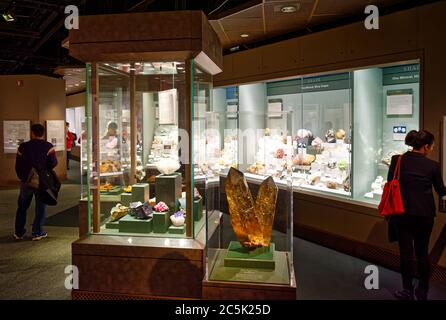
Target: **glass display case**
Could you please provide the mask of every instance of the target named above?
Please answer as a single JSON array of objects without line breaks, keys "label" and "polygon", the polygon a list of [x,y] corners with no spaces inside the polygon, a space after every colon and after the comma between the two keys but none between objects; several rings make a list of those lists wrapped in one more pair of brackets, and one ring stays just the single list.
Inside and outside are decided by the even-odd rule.
[{"label": "glass display case", "polygon": [[[205,113],[209,108],[212,77],[192,61],[153,62],[143,61],[138,62],[102,63],[87,65],[89,80],[88,88],[97,94],[87,98],[93,103],[97,103],[97,115],[93,114],[92,108],[87,108],[87,140],[91,140],[91,146],[86,155],[90,160],[88,185],[89,216],[93,223],[92,233],[103,235],[116,235],[183,238],[194,238],[205,225],[203,200],[205,192],[205,180],[199,169],[204,163],[195,150],[201,150],[201,132],[204,128]],[[192,95],[192,109],[190,113],[184,111],[186,102]],[[93,124],[88,126],[89,121]]]},{"label": "glass display case", "polygon": [[[391,64],[350,70],[261,83],[214,89],[214,111],[233,111],[234,107],[228,103],[229,92],[237,92],[235,106],[246,105],[248,101],[255,101],[257,108],[267,110],[269,122],[266,126],[267,130],[277,121],[276,115],[282,112],[292,112],[290,121],[294,128],[290,135],[293,157],[291,162],[293,185],[294,190],[299,190],[348,199],[375,205],[379,202],[386,179],[391,156],[408,150],[403,141],[406,133],[419,127],[419,65],[417,61],[408,61]],[[267,139],[253,146],[252,154],[270,154],[284,148],[280,140]],[[263,160],[246,168],[249,173],[263,178]],[[221,157],[220,164],[228,165],[232,161],[230,157]],[[254,85],[261,89],[252,95],[249,88]],[[225,143],[221,148],[223,155],[231,148]],[[288,128],[286,124],[279,122],[279,127]],[[227,142],[231,141],[230,137],[225,137]]]},{"label": "glass display case", "polygon": [[[206,206],[207,228],[207,264],[206,279],[207,283],[226,282],[266,286],[271,285],[280,285],[293,288],[294,278],[292,236],[292,214],[293,210],[292,187],[292,162],[297,150],[293,149],[292,132],[292,112],[256,112],[241,111],[227,113],[211,112],[206,115],[207,142],[205,151],[206,157]],[[238,128],[229,128],[234,120],[238,124]]]}]

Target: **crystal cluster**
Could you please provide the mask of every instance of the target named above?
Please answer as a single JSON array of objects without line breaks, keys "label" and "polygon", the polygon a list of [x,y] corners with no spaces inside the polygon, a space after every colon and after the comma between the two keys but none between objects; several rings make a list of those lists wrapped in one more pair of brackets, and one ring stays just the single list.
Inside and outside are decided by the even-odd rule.
[{"label": "crystal cluster", "polygon": [[225,186],[226,193],[231,217],[231,223],[234,231],[241,244],[246,247],[258,247],[263,246],[267,247],[270,243],[278,193],[278,189],[272,177],[270,177],[263,181],[258,192],[256,201],[254,201],[243,173],[232,167],[229,171]]},{"label": "crystal cluster", "polygon": [[153,209],[157,212],[165,212],[169,210],[169,207],[163,202],[159,202],[159,203],[155,205]]}]

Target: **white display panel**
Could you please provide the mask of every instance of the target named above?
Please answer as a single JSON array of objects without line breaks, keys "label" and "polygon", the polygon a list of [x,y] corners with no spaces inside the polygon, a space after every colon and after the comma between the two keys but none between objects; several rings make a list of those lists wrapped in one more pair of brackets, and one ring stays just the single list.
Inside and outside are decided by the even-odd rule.
[{"label": "white display panel", "polygon": [[413,111],[413,95],[411,94],[391,94],[387,96],[387,115],[412,115]]},{"label": "white display panel", "polygon": [[47,120],[46,123],[47,141],[51,143],[52,143],[55,148],[56,151],[63,151],[65,150],[66,142],[65,121],[63,120]]},{"label": "white display panel", "polygon": [[19,145],[24,142],[30,140],[30,121],[3,121],[3,126],[4,148],[4,153],[16,153]]},{"label": "white display panel", "polygon": [[172,90],[167,90],[159,92],[159,125],[170,124],[177,124],[177,89],[170,89]]}]

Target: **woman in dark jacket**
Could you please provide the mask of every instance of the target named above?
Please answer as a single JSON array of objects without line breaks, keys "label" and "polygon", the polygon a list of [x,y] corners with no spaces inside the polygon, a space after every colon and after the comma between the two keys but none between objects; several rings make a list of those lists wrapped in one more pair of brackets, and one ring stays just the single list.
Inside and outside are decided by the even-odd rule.
[{"label": "woman in dark jacket", "polygon": [[[440,197],[446,195],[446,188],[443,182],[439,163],[425,157],[432,152],[434,147],[434,135],[424,130],[417,131],[413,130],[406,135],[405,143],[414,149],[402,155],[399,182],[405,210],[405,214],[390,218],[396,227],[400,253],[400,263],[403,286],[403,290],[395,292],[397,299],[410,300],[416,298],[420,300],[427,299],[431,269],[428,250],[430,238],[436,213],[436,208],[432,188],[433,187]],[[414,290],[413,281],[412,260],[414,249],[416,254],[419,277],[418,287]],[[388,181],[392,180],[399,155],[393,156],[388,175]]]}]

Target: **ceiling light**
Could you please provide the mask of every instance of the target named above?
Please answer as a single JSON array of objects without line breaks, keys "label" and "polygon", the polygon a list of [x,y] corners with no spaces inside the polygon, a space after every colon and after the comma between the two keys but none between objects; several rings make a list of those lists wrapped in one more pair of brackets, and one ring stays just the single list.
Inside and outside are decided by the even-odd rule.
[{"label": "ceiling light", "polygon": [[76,82],[75,86],[79,86],[78,82],[77,84]]},{"label": "ceiling light", "polygon": [[249,34],[241,34],[240,37],[245,38],[249,37]]},{"label": "ceiling light", "polygon": [[230,50],[230,52],[234,52],[239,50],[239,46],[236,46],[232,47],[228,50]]},{"label": "ceiling light", "polygon": [[11,12],[7,12],[2,14],[3,19],[7,22],[14,22],[16,19],[15,15]]},{"label": "ceiling light", "polygon": [[280,10],[283,13],[293,13],[297,11],[297,10],[296,6],[290,5],[284,5],[286,6],[282,6]]},{"label": "ceiling light", "polygon": [[181,66],[177,67],[178,70],[184,70],[184,67],[179,67]]},{"label": "ceiling light", "polygon": [[81,83],[85,83],[86,81],[85,80],[81,80]]},{"label": "ceiling light", "polygon": [[137,69],[133,68],[128,69],[131,71],[135,71]]}]

